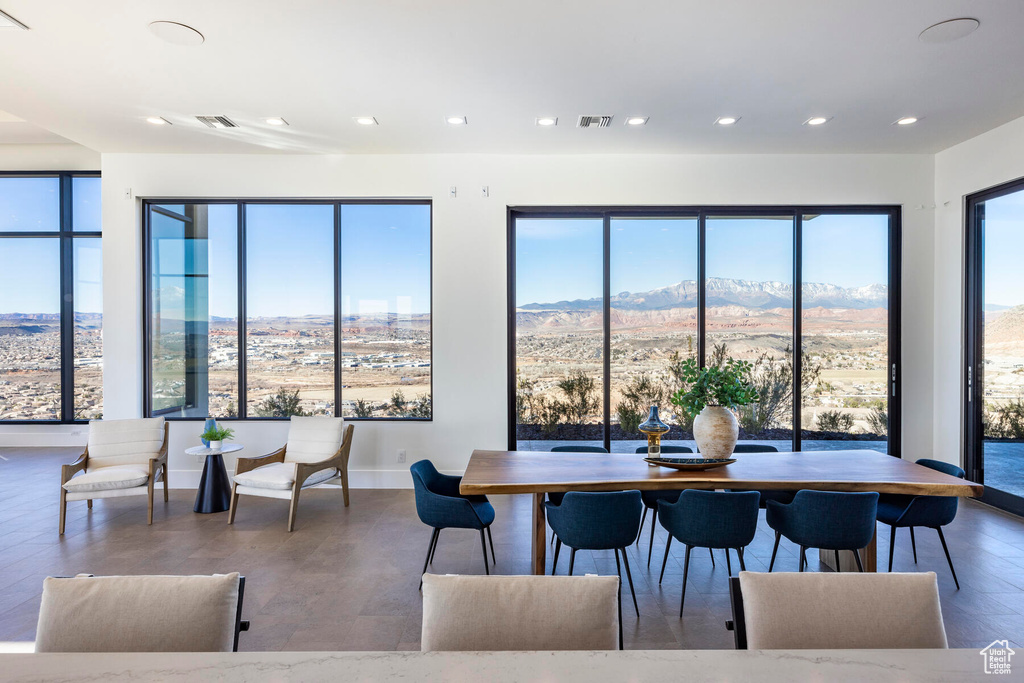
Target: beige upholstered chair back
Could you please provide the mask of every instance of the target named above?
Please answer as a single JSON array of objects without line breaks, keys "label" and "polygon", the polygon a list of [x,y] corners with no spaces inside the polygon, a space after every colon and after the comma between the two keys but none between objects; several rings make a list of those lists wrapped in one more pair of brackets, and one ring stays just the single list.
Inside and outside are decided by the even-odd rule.
[{"label": "beige upholstered chair back", "polygon": [[123,576],[59,578],[46,578],[44,582],[37,632],[36,652],[188,652],[233,651],[239,593],[239,573],[225,575],[203,576]]},{"label": "beige upholstered chair back", "polygon": [[163,444],[165,431],[163,417],[121,420],[95,420],[90,422],[88,444],[89,457],[87,465],[89,469],[118,465],[139,464],[148,464],[149,460],[157,456]]},{"label": "beige upholstered chair back", "polygon": [[341,448],[344,426],[342,418],[322,417],[296,417],[291,417],[285,456],[285,462],[309,463],[322,461],[334,455]]},{"label": "beige upholstered chair back", "polygon": [[427,574],[423,578],[423,609],[421,647],[423,651],[568,650],[617,650],[619,642],[618,601],[618,577],[578,576],[446,576]]},{"label": "beige upholstered chair back", "polygon": [[947,647],[935,573],[763,573],[741,572],[739,576],[748,649],[899,649]]}]

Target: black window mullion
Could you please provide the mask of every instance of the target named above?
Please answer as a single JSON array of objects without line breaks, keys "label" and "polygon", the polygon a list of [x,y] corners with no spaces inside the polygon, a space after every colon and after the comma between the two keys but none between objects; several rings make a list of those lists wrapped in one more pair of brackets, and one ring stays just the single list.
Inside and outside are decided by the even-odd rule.
[{"label": "black window mullion", "polygon": [[802,243],[803,211],[798,211],[794,214],[793,225],[793,297],[792,301],[793,311],[793,332],[792,365],[793,369],[792,444],[792,451],[798,451],[802,450],[801,435],[802,397],[802,354],[803,350],[802,329],[802,284],[803,280],[802,267]]},{"label": "black window mullion", "polygon": [[334,205],[334,346],[335,350],[334,363],[334,383],[335,417],[342,417],[342,328],[341,321],[342,315],[341,304],[342,300],[341,253],[341,204],[337,202]]},{"label": "black window mullion", "polygon": [[237,296],[238,374],[238,405],[236,413],[239,419],[247,419],[247,345],[246,336],[247,332],[246,307],[246,220],[245,203],[239,202],[237,206]]},{"label": "black window mullion", "polygon": [[610,258],[611,243],[610,216],[606,213],[603,218],[603,361],[603,371],[604,375],[603,390],[603,444],[606,450],[611,451],[610,436],[611,407],[610,403],[611,393],[611,358],[610,343],[611,335],[610,312]]},{"label": "black window mullion", "polygon": [[701,211],[698,216],[697,243],[697,353],[698,367],[704,368],[705,363],[706,339],[706,313],[705,309],[706,301],[706,213]]},{"label": "black window mullion", "polygon": [[888,393],[887,444],[887,453],[897,457],[902,457],[901,428],[901,338],[901,314],[902,234],[901,213],[898,208],[890,212],[889,232],[888,335],[889,389]]},{"label": "black window mullion", "polygon": [[61,293],[60,316],[60,331],[61,397],[60,420],[64,422],[72,422],[74,418],[74,281],[73,264],[72,209],[73,205],[71,194],[72,182],[70,174],[59,174],[60,268],[60,289]]}]

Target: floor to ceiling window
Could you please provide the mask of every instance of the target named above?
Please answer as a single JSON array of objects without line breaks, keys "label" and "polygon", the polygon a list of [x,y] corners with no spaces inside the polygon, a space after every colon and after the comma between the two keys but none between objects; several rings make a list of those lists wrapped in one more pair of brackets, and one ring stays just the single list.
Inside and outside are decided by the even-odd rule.
[{"label": "floor to ceiling window", "polygon": [[270,201],[202,200],[172,203],[146,200],[147,365],[146,414],[177,418],[284,418],[294,415],[335,415],[353,419],[431,419],[431,207],[429,201]]},{"label": "floor to ceiling window", "polygon": [[567,208],[518,208],[509,210],[509,448],[539,451],[570,442],[604,446],[614,452],[632,452],[645,443],[637,428],[655,404],[671,429],[664,442],[694,447],[691,419],[668,400],[682,386],[677,367],[689,357],[706,366],[730,357],[749,361],[760,400],[739,410],[740,442],[772,445],[780,450],[873,449],[898,454],[898,355],[899,207],[841,207],[637,208],[598,210]]},{"label": "floor to ceiling window", "polygon": [[102,418],[102,272],[99,174],[61,173],[4,173],[0,175],[0,421],[49,421],[70,422]]},{"label": "floor to ceiling window", "polygon": [[966,253],[966,312],[965,375],[966,458],[968,477],[985,485],[984,501],[1024,514],[1024,348],[1024,282],[1020,277],[1020,264],[1024,256],[1024,178],[1017,181],[968,197]]}]

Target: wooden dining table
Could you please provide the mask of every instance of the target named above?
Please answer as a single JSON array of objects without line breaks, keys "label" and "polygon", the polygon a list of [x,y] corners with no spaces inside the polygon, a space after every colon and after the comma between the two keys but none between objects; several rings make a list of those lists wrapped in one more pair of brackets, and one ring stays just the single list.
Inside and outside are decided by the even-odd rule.
[{"label": "wooden dining table", "polygon": [[[474,450],[459,487],[462,495],[533,494],[532,564],[533,574],[544,574],[547,536],[544,500],[548,492],[695,489],[814,490],[964,497],[977,497],[982,494],[983,486],[902,459],[871,450],[854,450],[748,453],[733,454],[736,462],[717,468],[699,471],[681,471],[648,465],[641,454],[621,454]],[[876,541],[874,537],[863,553],[864,571],[876,571]]]}]

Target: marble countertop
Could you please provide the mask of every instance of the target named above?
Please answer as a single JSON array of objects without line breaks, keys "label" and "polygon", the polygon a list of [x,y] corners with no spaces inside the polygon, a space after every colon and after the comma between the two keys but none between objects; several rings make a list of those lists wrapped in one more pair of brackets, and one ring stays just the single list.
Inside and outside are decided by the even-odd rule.
[{"label": "marble countertop", "polygon": [[206,446],[199,446],[186,449],[184,453],[191,455],[199,455],[204,456],[218,453],[225,454],[239,451],[243,449],[243,445],[235,443],[224,443],[222,448],[216,451]]},{"label": "marble countertop", "polygon": [[876,650],[784,651],[678,650],[673,651],[420,653],[416,652],[273,652],[248,653],[0,654],[0,681],[25,682],[114,681],[181,681],[214,680],[222,683],[261,681],[346,682],[391,681],[485,681],[499,683],[517,681],[576,682],[661,680],[674,682],[751,681],[789,683],[793,681],[956,682],[991,680],[984,674],[982,657],[977,650]]}]

